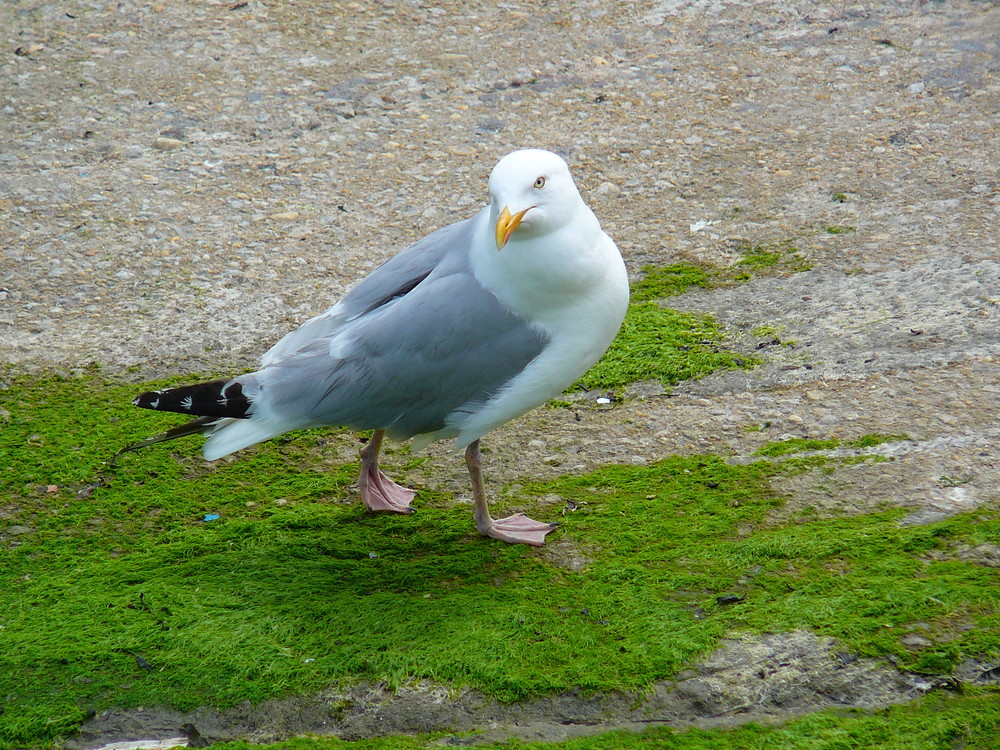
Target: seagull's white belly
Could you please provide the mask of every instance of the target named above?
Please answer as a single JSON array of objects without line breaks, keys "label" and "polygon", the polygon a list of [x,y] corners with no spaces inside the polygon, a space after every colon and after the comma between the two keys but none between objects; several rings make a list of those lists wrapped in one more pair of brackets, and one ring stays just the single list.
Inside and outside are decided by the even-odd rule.
[{"label": "seagull's white belly", "polygon": [[579,336],[570,337],[564,335],[549,345],[528,367],[503,387],[498,395],[471,413],[464,411],[456,412],[450,420],[459,431],[453,448],[457,451],[504,423],[515,418],[555,397],[571,385],[594,364],[606,348],[610,340],[605,337],[598,341],[591,335],[590,342]]}]

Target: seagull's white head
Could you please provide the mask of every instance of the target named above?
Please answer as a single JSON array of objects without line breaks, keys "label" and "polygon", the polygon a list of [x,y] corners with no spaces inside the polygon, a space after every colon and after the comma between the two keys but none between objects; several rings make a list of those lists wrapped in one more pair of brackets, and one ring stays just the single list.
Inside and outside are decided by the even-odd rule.
[{"label": "seagull's white head", "polygon": [[491,200],[491,214],[495,228],[497,249],[502,250],[516,230],[518,238],[536,237],[561,228],[571,221],[582,204],[582,200],[573,181],[566,163],[562,158],[552,152],[536,149],[526,149],[513,152],[502,158],[492,171],[489,181]]}]

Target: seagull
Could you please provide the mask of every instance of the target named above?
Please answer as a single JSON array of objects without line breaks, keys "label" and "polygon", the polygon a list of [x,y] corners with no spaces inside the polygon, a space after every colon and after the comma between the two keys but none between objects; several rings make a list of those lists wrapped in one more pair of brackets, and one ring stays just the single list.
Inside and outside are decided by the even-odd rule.
[{"label": "seagull", "polygon": [[508,154],[497,163],[489,178],[490,203],[472,217],[437,230],[383,263],[333,306],[286,335],[262,356],[258,370],[234,377],[139,394],[132,403],[143,408],[189,414],[197,419],[125,448],[121,453],[185,435],[205,433],[204,457],[211,461],[293,430],[333,425],[374,433],[360,453],[359,495],[370,512],[410,513],[416,492],[392,481],[378,466],[383,439],[411,440],[415,451],[437,440],[454,440],[454,453],[464,451],[473,491],[475,524],[480,534],[507,542],[540,546],[557,524],[537,521],[521,513],[498,519],[491,517],[484,487],[480,440],[486,433],[555,397],[578,380],[606,351],[624,319],[629,296],[626,268],[617,247],[581,198],[564,159],[547,150],[525,149]]}]

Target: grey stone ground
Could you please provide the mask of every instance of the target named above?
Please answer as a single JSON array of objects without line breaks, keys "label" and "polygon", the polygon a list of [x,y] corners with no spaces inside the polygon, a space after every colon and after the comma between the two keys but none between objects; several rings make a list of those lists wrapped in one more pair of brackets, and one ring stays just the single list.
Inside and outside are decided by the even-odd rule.
[{"label": "grey stone ground", "polygon": [[[873,432],[906,433],[913,440],[882,447],[893,462],[842,468],[819,485],[807,477],[786,480],[791,512],[802,506],[861,511],[886,502],[910,508],[914,524],[1000,500],[997,440],[1000,435],[1000,265],[996,226],[1000,216],[1000,6],[991,2],[749,2],[713,0],[650,2],[259,2],[11,2],[0,4],[0,358],[21,368],[72,368],[94,361],[135,378],[245,366],[292,325],[323,309],[374,266],[426,232],[473,212],[485,201],[485,178],[499,156],[519,146],[541,146],[565,153],[589,201],[637,275],[644,264],[697,260],[727,265],[746,243],[792,242],[814,265],[809,272],[684,295],[673,306],[712,313],[733,330],[733,345],[766,358],[754,371],[715,375],[661,394],[653,387],[611,411],[542,410],[506,426],[488,441],[494,483],[577,471],[613,461],[643,463],[672,453],[713,452],[745,456],[765,442],[788,436],[850,438]],[[832,686],[846,674],[815,640],[813,657],[797,680],[745,670],[716,689],[675,696],[678,723],[701,720],[785,685],[801,685],[791,710],[813,707],[818,669]],[[916,695],[922,688],[883,667],[878,678],[898,691],[865,693],[870,664],[841,703],[865,705]],[[431,483],[464,493],[463,467],[438,446]],[[712,659],[767,661],[766,642],[737,639]],[[556,709],[541,704],[535,715],[503,715],[493,724],[560,727]],[[757,348],[761,325],[794,345]],[[548,554],[573,565],[573,553],[554,544]],[[971,559],[997,564],[989,549]],[[809,651],[807,635],[786,639]],[[283,726],[276,709],[271,737]]]}]

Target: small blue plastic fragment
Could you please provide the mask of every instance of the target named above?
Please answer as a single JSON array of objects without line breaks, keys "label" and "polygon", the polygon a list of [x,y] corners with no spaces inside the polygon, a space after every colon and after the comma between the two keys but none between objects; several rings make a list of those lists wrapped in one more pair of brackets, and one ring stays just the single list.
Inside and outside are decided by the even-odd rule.
[{"label": "small blue plastic fragment", "polygon": [[221,516],[218,514],[205,514],[203,521],[208,522],[218,520]]}]

